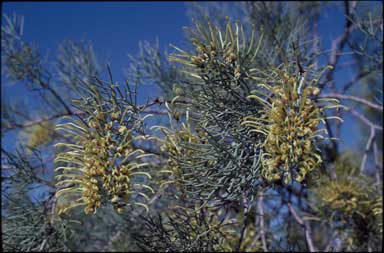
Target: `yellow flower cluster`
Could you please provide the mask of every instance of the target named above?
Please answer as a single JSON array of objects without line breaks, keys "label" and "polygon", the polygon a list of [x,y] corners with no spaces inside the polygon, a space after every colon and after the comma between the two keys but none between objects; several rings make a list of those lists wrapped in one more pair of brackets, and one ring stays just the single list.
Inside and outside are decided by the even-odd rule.
[{"label": "yellow flower cluster", "polygon": [[187,73],[194,77],[201,79],[201,70],[210,70],[207,72],[214,74],[219,74],[219,71],[224,71],[234,78],[232,80],[237,80],[241,77],[248,77],[250,74],[245,67],[247,66],[246,62],[254,62],[262,41],[262,35],[260,38],[257,47],[255,41],[255,33],[253,30],[251,39],[249,41],[246,37],[242,26],[236,23],[234,27],[227,18],[227,23],[224,31],[217,27],[213,27],[209,21],[206,26],[201,24],[196,24],[196,33],[191,31],[192,43],[195,49],[195,52],[189,53],[176,47],[173,47],[181,54],[175,54],[170,56],[170,60],[181,63],[188,68]]},{"label": "yellow flower cluster", "polygon": [[322,161],[321,157],[316,150],[313,144],[313,139],[316,135],[317,131],[317,127],[321,119],[321,109],[318,108],[315,102],[308,97],[308,95],[318,95],[319,89],[315,87],[307,86],[299,93],[297,82],[296,78],[285,75],[283,81],[283,85],[276,86],[272,89],[273,93],[272,103],[268,117],[270,121],[268,127],[268,135],[266,140],[265,149],[269,155],[268,159],[263,160],[264,164],[263,176],[270,180],[277,180],[283,177],[284,182],[287,184],[293,179],[300,182],[304,179],[306,174],[316,168]]},{"label": "yellow flower cluster", "polygon": [[[264,107],[261,111],[261,117],[246,116],[242,124],[253,128],[248,132],[254,132],[261,135],[265,140],[263,146],[265,153],[262,160],[263,165],[262,176],[270,181],[281,180],[287,185],[292,179],[298,182],[302,182],[308,173],[317,168],[322,163],[322,159],[315,146],[315,142],[319,139],[326,139],[320,133],[326,129],[318,129],[319,123],[325,119],[323,111],[327,108],[331,108],[340,107],[340,105],[328,105],[320,107],[314,98],[319,94],[320,90],[304,80],[304,77],[297,78],[286,73],[278,71],[280,78],[273,87],[264,85],[262,86],[270,91],[266,93],[259,91],[253,91],[262,95],[251,95],[247,98],[257,99]],[[336,103],[339,101],[332,99],[322,99],[326,102]]]},{"label": "yellow flower cluster", "polygon": [[345,179],[341,180],[335,181],[330,181],[326,186],[322,186],[315,191],[320,201],[325,208],[330,208],[331,210],[338,211],[343,214],[350,218],[353,213],[359,213],[362,217],[366,213],[366,209],[368,206],[368,200],[367,189],[361,186],[357,181],[350,179]]},{"label": "yellow flower cluster", "polygon": [[235,53],[236,47],[234,43],[222,44],[221,46],[215,36],[215,33],[212,33],[208,45],[205,45],[200,41],[196,39],[193,40],[193,44],[196,46],[197,55],[190,56],[190,62],[195,65],[199,67],[204,67],[205,64],[211,64],[215,63],[219,60],[223,59],[223,63],[230,64],[235,63],[238,58]]},{"label": "yellow flower cluster", "polygon": [[30,147],[35,148],[39,146],[47,143],[52,140],[52,138],[55,132],[54,129],[55,128],[54,124],[48,121],[43,121],[43,122],[27,128],[25,132],[24,131],[20,132],[20,137],[27,140],[27,145]]},{"label": "yellow flower cluster", "polygon": [[189,148],[182,144],[190,143],[188,144],[206,144],[207,142],[205,134],[201,130],[196,134],[192,133],[188,125],[188,127],[183,124],[181,129],[174,131],[167,129],[163,129],[163,133],[165,134],[165,138],[162,140],[160,140],[162,144],[160,147],[161,151],[169,154],[169,157],[167,161],[167,169],[160,172],[167,172],[173,174],[174,180],[166,182],[163,184],[171,183],[175,182],[178,186],[182,177],[182,172],[178,161],[183,157],[188,157],[190,158],[196,155],[196,150]]},{"label": "yellow flower cluster", "polygon": [[345,230],[345,225],[347,224],[352,234],[349,238],[349,247],[353,247],[353,245],[360,245],[366,241],[366,236],[371,233],[382,233],[382,197],[372,179],[359,176],[359,162],[356,158],[353,153],[345,152],[338,157],[334,164],[336,178],[326,175],[322,175],[317,181],[317,185],[312,189],[313,195],[313,206],[328,219],[336,222],[342,225],[341,229]]},{"label": "yellow flower cluster", "polygon": [[[66,207],[58,212],[64,212],[76,206],[85,206],[84,212],[88,214],[93,213],[107,200],[111,202],[117,211],[121,214],[124,206],[129,205],[128,202],[130,194],[136,193],[148,199],[147,195],[142,192],[134,192],[133,187],[139,185],[131,183],[133,176],[140,174],[150,178],[149,174],[145,172],[136,170],[148,165],[148,163],[140,163],[137,159],[150,155],[139,149],[135,149],[132,145],[132,141],[139,139],[141,137],[132,137],[132,131],[120,124],[123,121],[118,121],[119,113],[112,113],[112,117],[109,120],[101,111],[88,121],[89,128],[79,121],[58,125],[58,129],[66,133],[75,140],[75,144],[67,143],[60,143],[55,146],[67,147],[67,150],[60,152],[55,161],[67,163],[65,167],[59,167],[55,170],[63,172],[55,177],[59,180],[56,185],[61,188],[56,193],[57,198],[62,197],[69,198],[75,196],[79,196],[79,198],[73,201]],[[140,185],[141,188],[145,188],[154,191],[148,186],[144,185]],[[139,203],[133,203],[135,204],[145,206]]]}]

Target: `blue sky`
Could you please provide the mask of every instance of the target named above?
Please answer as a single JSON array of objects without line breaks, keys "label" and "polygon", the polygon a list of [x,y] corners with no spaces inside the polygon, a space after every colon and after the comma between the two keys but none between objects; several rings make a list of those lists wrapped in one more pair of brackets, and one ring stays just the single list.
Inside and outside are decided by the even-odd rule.
[{"label": "blue sky", "polygon": [[129,65],[127,53],[135,54],[138,49],[138,42],[144,39],[154,43],[156,36],[160,41],[160,45],[162,49],[172,42],[178,44],[182,38],[182,26],[189,24],[186,15],[186,7],[184,2],[68,2],[10,2],[3,4],[3,13],[10,15],[15,12],[25,17],[24,35],[26,40],[36,42],[42,51],[49,50],[53,56],[59,42],[68,39],[77,41],[83,38],[91,41],[98,56],[102,60],[110,60],[112,69],[117,78],[123,77],[121,68]]},{"label": "blue sky", "polygon": [[[76,41],[83,39],[89,40],[93,45],[98,58],[102,62],[110,62],[114,78],[120,82],[124,81],[123,68],[129,65],[127,54],[137,54],[139,41],[147,40],[153,43],[158,37],[161,49],[169,47],[169,44],[182,45],[184,40],[182,27],[191,23],[186,15],[187,9],[186,2],[8,2],[3,4],[3,13],[9,15],[16,13],[24,16],[24,40],[37,44],[44,55],[47,51],[50,57],[54,57],[57,46],[61,41],[68,39]],[[323,39],[322,43],[325,48],[329,48],[332,40],[336,38],[342,31],[344,26],[343,8],[335,11],[326,11],[319,24],[319,31]],[[343,146],[354,142],[349,136],[360,130],[347,117],[347,131],[343,131],[343,139],[350,143],[340,144]],[[352,78],[352,73],[348,72],[336,73],[335,78],[337,83],[344,83]],[[22,91],[15,93],[18,87],[6,87],[2,86],[3,96],[10,96],[23,95]]]}]

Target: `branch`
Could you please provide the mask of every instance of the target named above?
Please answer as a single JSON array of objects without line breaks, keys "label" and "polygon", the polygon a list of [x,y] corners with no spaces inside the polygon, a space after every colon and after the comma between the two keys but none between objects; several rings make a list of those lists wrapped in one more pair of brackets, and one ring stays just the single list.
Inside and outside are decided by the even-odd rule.
[{"label": "branch", "polygon": [[[32,79],[32,83],[34,78],[40,86],[44,89],[47,89],[56,99],[65,109],[67,112],[67,114],[73,114],[72,110],[70,108],[62,98],[56,91],[52,86],[50,86],[48,82],[44,82],[41,78],[41,76],[36,74],[29,68],[27,70],[29,74]],[[13,57],[15,56],[11,57],[19,62],[19,64],[23,64],[22,60],[17,57]]]},{"label": "branch", "polygon": [[375,124],[373,123],[363,115],[352,109],[348,108],[347,107],[347,111],[348,111],[353,115],[359,119],[365,124],[371,128],[372,128],[382,131],[383,129],[383,127]]},{"label": "branch", "polygon": [[264,221],[264,217],[263,200],[263,195],[260,195],[258,202],[258,206],[260,218],[260,227],[261,231],[260,231],[262,242],[262,244],[264,252],[268,252],[268,248],[267,247],[265,234]]},{"label": "branch", "polygon": [[383,111],[383,107],[381,105],[374,103],[362,98],[349,95],[345,95],[337,93],[328,93],[326,94],[322,94],[318,96],[321,97],[329,97],[342,99],[355,101],[365,105],[374,109],[376,109],[380,111]]},{"label": "branch", "polygon": [[360,170],[360,175],[363,175],[363,173],[369,150],[371,146],[373,140],[375,136],[375,129],[376,128],[372,127],[370,129],[370,135],[366,144],[364,155],[361,163]]},{"label": "branch", "polygon": [[360,168],[360,175],[364,174],[363,173],[369,150],[371,146],[376,134],[376,130],[383,130],[382,126],[377,125],[373,123],[363,115],[352,109],[348,108],[347,107],[347,111],[348,111],[353,115],[359,119],[370,128],[370,135],[366,144],[365,151]]},{"label": "branch", "polygon": [[[43,118],[31,121],[21,124],[15,123],[11,124],[2,130],[5,132],[15,129],[31,127],[32,126],[43,123],[44,121],[48,121],[56,119],[65,116],[80,116],[85,114],[85,112],[79,111],[74,111],[76,112],[66,113],[62,113],[58,114],[45,118]],[[172,101],[170,101],[155,99],[155,100],[149,103],[143,105],[139,105],[138,108],[140,110],[145,110],[142,112],[164,115],[168,113],[164,111],[150,110],[146,110],[146,108],[156,105],[161,105],[165,103],[166,102],[170,103]],[[190,103],[188,101],[184,101],[178,100],[180,101],[175,101],[175,103],[186,104]]]},{"label": "branch", "polygon": [[315,247],[314,246],[311,236],[311,232],[310,225],[301,218],[294,209],[291,204],[292,203],[287,203],[290,213],[292,214],[297,223],[304,227],[305,231],[305,235],[308,248],[309,248],[310,252],[315,252],[317,251]]},{"label": "branch", "polygon": [[374,141],[373,146],[374,157],[376,172],[376,181],[377,185],[380,185],[381,183],[381,177],[382,165],[379,161],[379,156],[377,144],[377,141]]},{"label": "branch", "polygon": [[[332,42],[331,53],[328,63],[329,66],[333,66],[327,72],[326,76],[326,80],[321,84],[320,83],[321,90],[325,85],[326,83],[332,80],[333,80],[333,75],[335,68],[336,64],[337,64],[340,57],[343,49],[353,28],[352,22],[347,18],[350,14],[349,3],[347,0],[345,3],[345,14],[346,18],[344,32],[336,39]],[[355,2],[352,2],[352,10],[356,7],[357,1],[353,1]]]},{"label": "branch", "polygon": [[14,123],[7,127],[3,130],[4,132],[15,129],[21,128],[25,128],[33,126],[39,124],[44,123],[42,122],[53,120],[61,117],[75,115],[81,115],[86,113],[79,111],[75,112],[69,113],[62,113],[58,114],[45,118],[43,118],[27,122],[22,124]]},{"label": "branch", "polygon": [[243,193],[243,203],[244,207],[243,216],[244,217],[243,226],[240,233],[240,237],[238,242],[237,249],[236,251],[238,252],[240,251],[242,242],[244,237],[245,231],[248,225],[248,213],[251,207],[249,205],[247,199],[245,195],[245,193]]},{"label": "branch", "polygon": [[[33,178],[37,183],[48,186],[49,187],[54,189],[56,188],[54,184],[54,183],[51,182],[41,178],[35,175],[33,175]],[[1,165],[2,169],[7,170],[12,170],[16,167],[11,165],[5,164],[3,164]],[[7,179],[10,177],[4,176],[3,175],[3,179]]]},{"label": "branch", "polygon": [[372,71],[370,71],[372,70],[364,71],[360,73],[356,76],[354,76],[356,77],[345,84],[343,86],[342,91],[343,93],[347,91],[353,84],[357,82],[361,79],[372,73]]},{"label": "branch", "polygon": [[68,114],[73,115],[74,115],[73,111],[70,108],[66,103],[60,96],[53,88],[54,87],[48,86],[50,85],[43,83],[40,79],[40,85],[44,88],[48,89],[51,93],[59,102],[64,107]]},{"label": "branch", "polygon": [[[165,102],[170,103],[173,101],[169,100],[165,100],[157,98],[156,98],[151,102],[147,103],[143,105],[139,105],[138,108],[140,110],[142,110],[149,107],[156,105],[161,105],[165,103]],[[187,100],[175,100],[174,104],[175,103],[182,104],[188,104],[191,102]]]},{"label": "branch", "polygon": [[[331,138],[332,147],[335,153],[338,154],[338,142],[332,137],[334,137],[332,128],[331,127],[330,123],[328,119],[325,119],[325,125],[328,133]],[[332,168],[332,174],[335,174],[334,170]]]},{"label": "branch", "polygon": [[168,113],[167,111],[155,110],[146,110],[142,112],[150,114],[164,115],[167,115]]},{"label": "branch", "polygon": [[337,234],[336,230],[332,235],[331,238],[327,244],[324,250],[324,252],[329,252],[331,250],[332,244],[334,241],[334,239],[333,239]]}]

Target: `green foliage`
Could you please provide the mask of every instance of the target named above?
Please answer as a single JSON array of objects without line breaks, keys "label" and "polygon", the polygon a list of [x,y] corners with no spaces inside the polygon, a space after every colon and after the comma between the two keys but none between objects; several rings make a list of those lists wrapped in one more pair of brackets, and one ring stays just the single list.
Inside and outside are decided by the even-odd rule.
[{"label": "green foliage", "polygon": [[185,75],[179,71],[175,66],[172,66],[168,60],[168,54],[166,50],[164,53],[160,51],[159,44],[159,40],[155,40],[157,41],[152,45],[147,41],[141,42],[139,44],[139,52],[134,56],[129,54],[129,58],[131,62],[130,66],[126,69],[125,68],[125,73],[128,78],[132,79],[136,82],[141,83],[153,83],[161,89],[164,94],[167,98],[173,94],[172,89],[173,85],[181,80],[185,78]]},{"label": "green foliage", "polygon": [[66,243],[71,238],[71,232],[68,228],[68,224],[72,221],[70,219],[64,220],[54,215],[53,208],[52,194],[50,193],[49,197],[41,201],[33,199],[28,195],[31,189],[46,185],[46,180],[37,176],[34,168],[39,166],[44,167],[43,161],[39,152],[34,149],[27,151],[19,149],[16,154],[11,154],[3,150],[9,167],[7,168],[3,167],[2,170],[7,170],[8,174],[3,172],[2,179],[2,207],[4,211],[2,214],[2,232],[3,250],[8,251],[71,251]]},{"label": "green foliage", "polygon": [[26,201],[27,198],[23,197],[21,199],[13,198],[8,203],[7,210],[9,213],[2,218],[3,246],[5,251],[19,251],[23,252],[30,251],[44,251],[53,252],[62,251],[67,252],[71,250],[66,244],[67,240],[69,240],[71,235],[70,231],[65,227],[68,226],[68,220],[64,220],[55,218],[49,213],[50,211],[46,206],[48,202],[40,203],[33,203],[30,201]]},{"label": "green foliage", "polygon": [[[160,150],[168,155],[167,166],[158,173],[164,173],[167,175],[164,182],[159,187],[172,183],[176,184],[180,193],[177,195],[184,195],[188,188],[193,189],[193,186],[201,184],[201,181],[196,181],[200,178],[195,176],[196,170],[196,165],[206,163],[210,166],[214,166],[217,161],[212,158],[212,160],[206,161],[211,157],[207,157],[210,153],[215,154],[210,151],[210,145],[208,144],[207,137],[200,131],[197,133],[193,133],[187,119],[186,124],[182,123],[179,129],[170,129],[159,126],[154,126],[153,129],[159,129],[164,135],[164,139],[154,137],[154,139],[161,143]],[[172,113],[167,103],[166,106],[169,110],[169,114],[171,122],[172,123],[171,115],[176,113]],[[194,192],[193,190],[189,190],[190,192]],[[171,180],[169,181],[170,176],[171,175]]]},{"label": "green foliage", "polygon": [[[187,101],[187,104],[180,104],[182,108],[188,108],[190,116],[190,124],[198,131],[205,136],[207,143],[191,149],[200,149],[206,155],[198,157],[193,168],[186,163],[186,170],[194,171],[190,176],[201,183],[194,183],[196,191],[200,193],[200,197],[207,200],[219,194],[223,199],[238,199],[247,188],[246,195],[251,196],[256,190],[257,186],[260,182],[257,176],[260,172],[260,152],[257,147],[252,145],[252,141],[248,139],[245,127],[241,125],[242,118],[252,111],[257,115],[258,102],[248,100],[246,97],[249,93],[249,87],[252,74],[248,74],[252,63],[256,58],[261,39],[256,41],[254,34],[251,39],[247,40],[240,25],[234,27],[228,20],[225,32],[209,24],[206,30],[203,25],[196,24],[197,33],[191,32],[190,38],[196,51],[189,53],[176,47],[178,53],[171,55],[170,60],[175,61],[182,64],[182,72],[191,77],[194,84],[191,91],[186,90],[180,100]],[[178,103],[178,97],[175,97],[174,104]],[[187,81],[180,85],[189,85]]]},{"label": "green foliage", "polygon": [[57,65],[58,78],[62,86],[66,88],[65,90],[66,96],[74,95],[75,97],[84,96],[84,90],[81,89],[81,83],[91,81],[95,76],[99,76],[100,68],[95,55],[92,45],[86,41],[82,41],[78,43],[68,40],[61,43],[58,48]]},{"label": "green foliage", "polygon": [[215,213],[215,210],[190,208],[174,207],[167,212],[154,218],[150,217],[148,218],[142,217],[145,221],[144,226],[145,230],[135,236],[139,246],[146,251],[178,251],[195,252],[220,251],[231,252],[239,250],[243,252],[251,252],[261,250],[261,242],[254,238],[255,232],[254,227],[251,223],[244,232],[242,241],[240,247],[238,244],[240,233],[235,230],[240,228],[234,223],[234,219],[230,219],[222,212]]},{"label": "green foliage", "polygon": [[12,20],[8,17],[4,16],[6,23],[2,28],[2,63],[7,67],[7,75],[11,81],[17,81],[26,80],[31,85],[46,77],[42,65],[42,61],[40,56],[36,47],[34,47],[23,41],[21,37],[23,34],[23,18],[15,15]]}]

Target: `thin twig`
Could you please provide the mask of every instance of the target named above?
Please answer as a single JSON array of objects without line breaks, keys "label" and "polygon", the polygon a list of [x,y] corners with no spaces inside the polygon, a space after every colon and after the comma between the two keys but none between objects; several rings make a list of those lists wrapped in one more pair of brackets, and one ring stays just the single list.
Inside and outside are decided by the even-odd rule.
[{"label": "thin twig", "polygon": [[365,99],[358,97],[350,95],[345,95],[337,93],[328,93],[324,94],[321,94],[320,97],[329,97],[342,99],[351,100],[357,102],[358,102],[374,109],[376,109],[380,111],[383,111],[383,106],[380,105],[369,101]]},{"label": "thin twig", "polygon": [[[1,148],[1,152],[4,153],[8,160],[9,158],[13,164],[1,164],[2,168],[5,167],[9,167],[6,169],[10,169],[10,170],[17,167],[15,164],[17,164],[17,163],[14,156],[3,148]],[[52,183],[44,179],[39,177],[34,174],[32,174],[32,176],[38,183],[47,185],[48,186],[52,188],[55,188],[55,185]]]},{"label": "thin twig", "polygon": [[259,216],[260,226],[260,233],[262,241],[263,250],[266,252],[268,252],[268,251],[265,234],[264,217],[263,199],[263,195],[261,194],[258,201],[258,206],[259,212],[260,218]]},{"label": "thin twig", "polygon": [[164,111],[158,110],[145,110],[144,113],[152,114],[163,115],[167,115],[168,113],[169,112],[162,110]]},{"label": "thin twig", "polygon": [[363,115],[356,111],[352,109],[348,108],[347,107],[347,111],[351,113],[353,115],[359,119],[365,124],[370,127],[376,129],[374,130],[378,130],[382,131],[383,129],[383,127],[375,124],[373,123]]},{"label": "thin twig", "polygon": [[355,78],[344,84],[342,90],[343,93],[347,92],[352,86],[352,85],[356,83],[363,78],[372,73],[372,71],[370,70],[366,71],[364,71],[360,72],[356,77],[355,75]]},{"label": "thin twig", "polygon": [[383,130],[383,127],[375,124],[373,123],[363,115],[352,109],[348,108],[347,107],[347,111],[348,111],[353,115],[359,119],[370,128],[370,135],[366,144],[364,155],[361,163],[360,170],[360,174],[362,175],[364,170],[369,150],[375,137],[376,131],[377,130]]},{"label": "thin twig", "polygon": [[334,238],[337,234],[336,230],[332,235],[324,250],[324,252],[329,252],[331,249],[333,241],[334,243]]},{"label": "thin twig", "polygon": [[379,156],[377,144],[377,143],[376,139],[373,144],[374,159],[375,163],[376,173],[375,172],[376,178],[376,184],[379,185],[381,184],[382,165],[383,164],[379,162]]},{"label": "thin twig", "polygon": [[309,222],[304,221],[297,213],[292,206],[291,203],[287,203],[289,210],[292,215],[297,222],[299,224],[304,227],[305,231],[305,235],[308,248],[310,252],[315,252],[317,251],[315,247],[314,246],[313,241],[311,237],[311,229],[308,223]]},{"label": "thin twig", "polygon": [[75,115],[81,115],[86,113],[79,111],[75,112],[71,113],[73,114],[64,113],[58,114],[45,118],[38,119],[21,124],[14,123],[9,126],[8,126],[3,130],[4,132],[15,129],[31,127],[35,125],[37,125],[43,123],[43,122],[53,120],[61,117]]},{"label": "thin twig", "polygon": [[373,140],[375,136],[375,129],[376,128],[372,127],[370,129],[370,135],[366,144],[364,155],[361,163],[360,170],[360,175],[363,175],[364,167],[365,169],[365,164],[367,159],[368,153],[372,144]]},{"label": "thin twig", "polygon": [[330,123],[328,119],[325,119],[325,124],[329,137],[330,135],[333,150],[336,155],[338,152],[338,142],[332,137],[334,137],[332,128],[331,127]]},{"label": "thin twig", "polygon": [[241,244],[243,240],[245,232],[246,227],[247,229],[248,223],[248,213],[250,209],[247,199],[244,192],[243,194],[243,201],[244,209],[243,218],[244,216],[243,226],[241,230],[240,237],[238,242],[237,249],[236,251],[239,252],[241,248]]},{"label": "thin twig", "polygon": [[[325,80],[320,86],[322,89],[325,85],[325,84],[333,80],[333,75],[335,68],[336,64],[337,64],[342,52],[344,47],[353,28],[353,24],[352,23],[347,17],[350,15],[351,11],[349,7],[349,2],[345,1],[345,16],[346,14],[344,32],[336,39],[332,42],[331,53],[328,63],[328,65],[332,67],[332,68],[327,71]],[[352,4],[352,12],[355,7],[356,7],[357,1],[353,1]]]},{"label": "thin twig", "polygon": [[[62,113],[58,114],[48,117],[26,122],[26,123],[21,124],[15,123],[8,126],[3,129],[3,132],[8,132],[6,131],[17,129],[30,127],[39,124],[44,123],[42,122],[53,120],[61,117],[68,116],[74,116],[72,115],[80,116],[85,114],[85,112],[79,111],[74,111],[76,112],[66,113]],[[138,108],[140,110],[145,110],[142,112],[148,113],[161,114],[165,114],[168,112],[163,111],[151,110],[147,110],[145,109],[155,105],[162,105],[166,102],[170,103],[172,101],[160,100],[157,99],[149,103],[143,105],[139,105]],[[190,102],[186,101],[178,100],[174,102],[176,103],[187,104]]]},{"label": "thin twig", "polygon": [[52,194],[51,199],[52,197],[51,202],[51,207],[50,211],[51,213],[50,224],[53,225],[54,223],[55,213],[57,202],[57,200],[55,194]]},{"label": "thin twig", "polygon": [[39,251],[43,251],[44,248],[47,242],[47,239],[49,238],[45,238],[40,246]]},{"label": "thin twig", "polygon": [[[138,108],[140,110],[156,105],[161,105],[165,103],[165,102],[169,103],[172,101],[170,100],[164,100],[156,98],[156,99],[149,103],[143,105],[139,105]],[[189,104],[190,102],[191,101],[183,100],[175,100],[175,103],[182,104]]]}]

